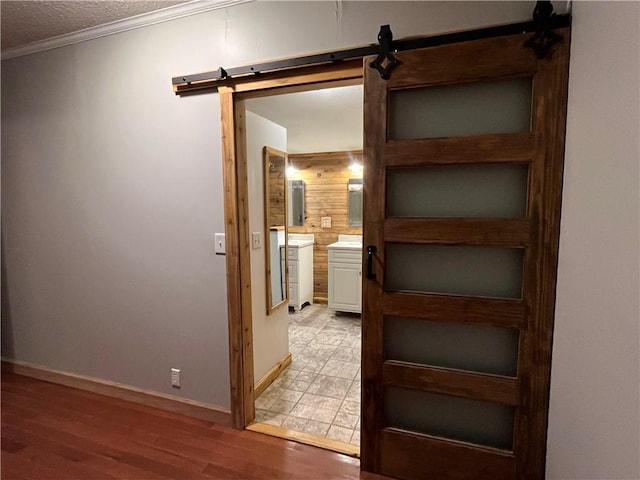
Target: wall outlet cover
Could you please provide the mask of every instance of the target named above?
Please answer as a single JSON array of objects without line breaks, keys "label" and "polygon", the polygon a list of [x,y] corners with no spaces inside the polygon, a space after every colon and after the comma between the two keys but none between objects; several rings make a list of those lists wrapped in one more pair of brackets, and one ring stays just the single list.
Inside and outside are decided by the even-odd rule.
[{"label": "wall outlet cover", "polygon": [[261,232],[252,232],[251,236],[252,242],[252,248],[254,249],[258,249],[262,247],[262,239]]},{"label": "wall outlet cover", "polygon": [[324,228],[331,228],[331,217],[321,217],[321,227]]},{"label": "wall outlet cover", "polygon": [[214,237],[215,241],[215,251],[216,255],[225,255],[226,253],[226,249],[225,234],[223,233],[215,233]]},{"label": "wall outlet cover", "polygon": [[172,368],[171,369],[171,386],[175,388],[180,388],[181,386],[181,373],[180,369]]}]

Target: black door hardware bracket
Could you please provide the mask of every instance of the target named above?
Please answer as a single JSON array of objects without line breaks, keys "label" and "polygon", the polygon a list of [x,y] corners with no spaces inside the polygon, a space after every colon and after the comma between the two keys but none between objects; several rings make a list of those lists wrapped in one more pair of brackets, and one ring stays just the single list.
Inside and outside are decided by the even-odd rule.
[{"label": "black door hardware bracket", "polygon": [[555,17],[554,8],[551,1],[542,1],[537,1],[533,14],[533,21],[536,26],[536,33],[523,44],[527,48],[532,48],[535,54],[538,59],[544,59],[550,51],[553,45],[561,41],[563,37],[552,30],[553,17]]},{"label": "black door hardware bracket", "polygon": [[397,65],[399,61],[392,52],[393,35],[389,25],[382,25],[378,35],[378,39],[380,46],[380,52],[375,60],[369,64],[370,67],[376,69],[379,73],[381,78],[387,80],[390,78],[390,73]]}]

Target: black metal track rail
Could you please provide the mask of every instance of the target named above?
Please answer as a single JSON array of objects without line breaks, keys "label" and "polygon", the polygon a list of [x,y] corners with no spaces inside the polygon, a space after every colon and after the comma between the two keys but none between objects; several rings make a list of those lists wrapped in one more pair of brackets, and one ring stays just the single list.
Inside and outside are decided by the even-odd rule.
[{"label": "black metal track rail", "polygon": [[[221,67],[214,71],[180,76],[172,78],[172,85],[188,85],[192,83],[207,81],[218,81],[243,76],[299,67],[323,64],[355,59],[380,53],[380,47],[377,43],[368,46],[291,58],[253,64],[227,69]],[[534,21],[523,22],[432,36],[396,40],[391,43],[392,51],[397,52],[444,45],[493,37],[537,32],[540,26]],[[547,29],[555,29],[570,26],[572,17],[568,14],[554,15],[548,19]]]}]

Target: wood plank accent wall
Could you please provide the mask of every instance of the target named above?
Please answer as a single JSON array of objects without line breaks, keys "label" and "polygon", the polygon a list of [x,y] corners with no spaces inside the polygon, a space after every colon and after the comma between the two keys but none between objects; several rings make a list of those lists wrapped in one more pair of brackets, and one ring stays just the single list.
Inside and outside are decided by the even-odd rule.
[{"label": "wood plank accent wall", "polygon": [[[339,234],[362,234],[362,227],[348,227],[348,179],[359,177],[348,169],[351,162],[356,162],[362,165],[362,151],[342,151],[336,152],[297,154],[289,154],[289,165],[293,165],[298,171],[296,175],[288,179],[295,180],[303,180],[305,184],[305,221],[304,226],[289,226],[288,233],[311,233],[315,235],[314,256],[314,302],[326,303],[328,296],[328,245],[337,241]],[[331,228],[321,228],[321,217],[331,217]]]}]

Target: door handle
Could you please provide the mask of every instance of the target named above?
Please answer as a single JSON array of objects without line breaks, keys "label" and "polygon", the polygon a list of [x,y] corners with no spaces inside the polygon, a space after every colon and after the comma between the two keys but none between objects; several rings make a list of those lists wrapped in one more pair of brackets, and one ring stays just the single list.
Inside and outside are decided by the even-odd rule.
[{"label": "door handle", "polygon": [[377,251],[377,247],[373,245],[369,245],[368,247],[367,245],[367,269],[366,278],[371,280],[375,279],[375,274],[373,271],[373,257],[374,255]]}]

